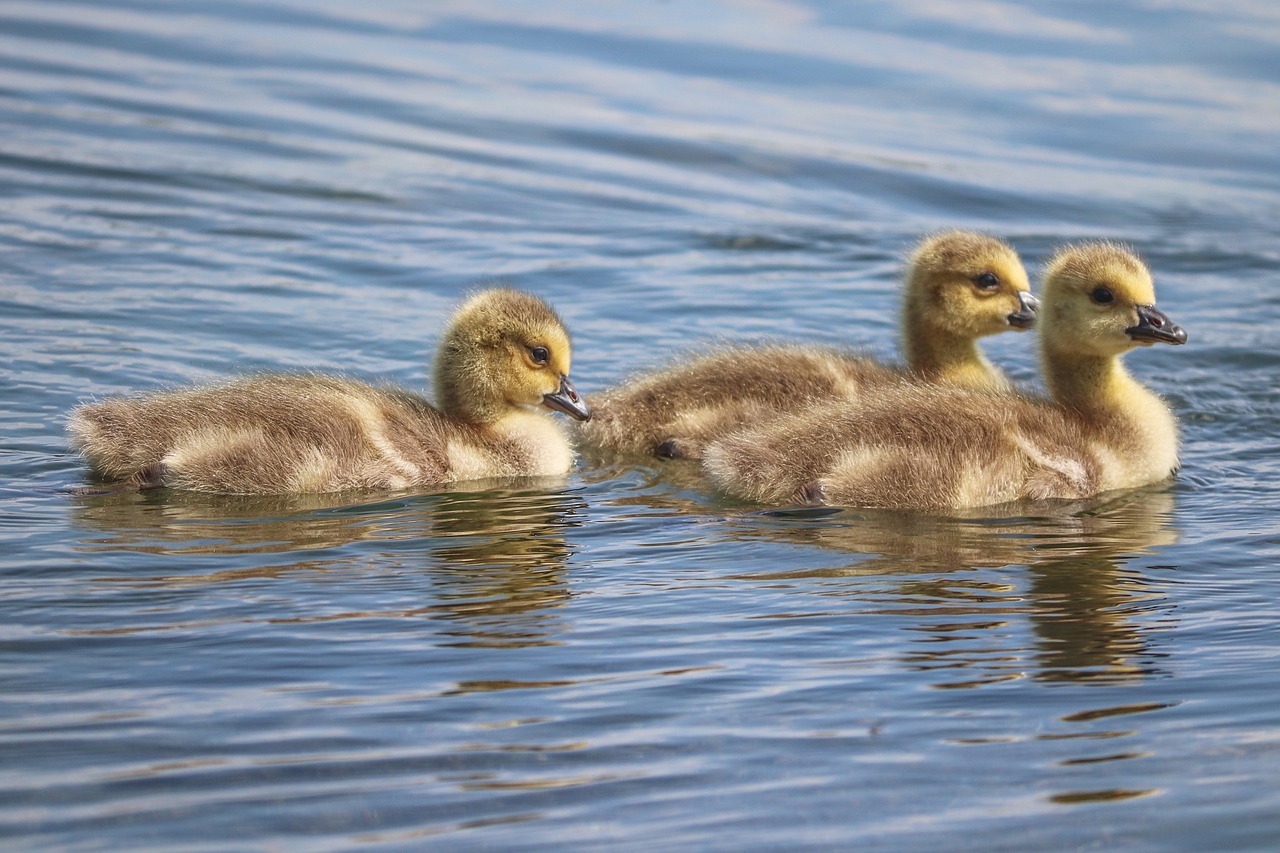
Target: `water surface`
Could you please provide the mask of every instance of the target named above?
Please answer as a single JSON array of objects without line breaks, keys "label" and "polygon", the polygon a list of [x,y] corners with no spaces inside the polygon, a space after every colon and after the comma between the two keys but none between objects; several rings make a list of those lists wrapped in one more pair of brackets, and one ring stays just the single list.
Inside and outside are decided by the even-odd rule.
[{"label": "water surface", "polygon": [[[1271,849],[1280,840],[1279,457],[1280,15],[1267,2],[951,3],[697,2],[674,4],[323,2],[32,2],[0,5],[0,420],[0,673],[0,836],[7,849],[724,849]],[[574,378],[589,393],[711,340],[798,339],[861,346],[894,358],[899,260],[924,231],[959,225],[1004,235],[1035,268],[1064,240],[1103,237],[1132,242],[1155,269],[1162,307],[1191,333],[1189,346],[1136,351],[1130,369],[1167,398],[1184,423],[1183,469],[1174,481],[1096,501],[949,517],[883,512],[763,515],[710,493],[694,466],[591,454],[564,480],[473,484],[450,493],[249,499],[162,492],[83,498],[65,493],[86,477],[62,436],[65,412],[81,400],[259,369],[319,368],[418,387],[448,308],[477,283],[499,280],[546,295],[575,333]],[[1006,334],[986,349],[1017,381],[1035,383],[1032,338]]]}]

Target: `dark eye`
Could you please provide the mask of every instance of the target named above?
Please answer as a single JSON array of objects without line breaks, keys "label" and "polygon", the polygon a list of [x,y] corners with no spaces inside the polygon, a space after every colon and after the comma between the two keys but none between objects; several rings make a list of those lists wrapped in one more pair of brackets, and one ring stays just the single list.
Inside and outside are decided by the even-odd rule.
[{"label": "dark eye", "polygon": [[536,346],[529,349],[530,356],[535,363],[539,365],[545,365],[549,360],[549,353],[546,347]]},{"label": "dark eye", "polygon": [[975,278],[975,283],[981,290],[996,290],[1000,285],[1000,280],[995,274],[988,272],[980,275]]},{"label": "dark eye", "polygon": [[1098,286],[1090,294],[1091,299],[1097,304],[1102,305],[1114,302],[1114,296],[1112,292],[1109,288],[1102,286]]}]

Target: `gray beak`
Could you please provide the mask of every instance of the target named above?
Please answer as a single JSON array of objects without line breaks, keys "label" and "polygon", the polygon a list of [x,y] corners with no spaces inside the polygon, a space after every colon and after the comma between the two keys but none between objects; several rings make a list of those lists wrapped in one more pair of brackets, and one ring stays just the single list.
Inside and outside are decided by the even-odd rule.
[{"label": "gray beak", "polygon": [[1185,344],[1188,338],[1186,331],[1176,324],[1165,314],[1153,305],[1137,305],[1136,309],[1139,319],[1138,324],[1125,330],[1127,335],[1133,340],[1144,343],[1167,343],[1175,345]]},{"label": "gray beak", "polygon": [[569,380],[567,376],[561,376],[559,389],[555,392],[544,395],[542,404],[553,410],[563,412],[578,420],[585,421],[590,420],[591,415],[590,409]]},{"label": "gray beak", "polygon": [[1029,292],[1019,292],[1019,310],[1006,316],[1010,326],[1019,330],[1025,330],[1031,328],[1034,324],[1038,315],[1039,307],[1039,300]]}]

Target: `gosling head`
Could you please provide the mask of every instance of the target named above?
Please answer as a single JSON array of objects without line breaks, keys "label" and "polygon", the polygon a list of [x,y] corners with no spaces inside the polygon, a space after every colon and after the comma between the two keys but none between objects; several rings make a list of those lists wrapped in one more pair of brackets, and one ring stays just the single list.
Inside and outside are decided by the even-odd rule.
[{"label": "gosling head", "polygon": [[1031,295],[1027,274],[1017,253],[1002,241],[992,236],[966,231],[946,231],[928,237],[919,244],[908,260],[903,320],[909,347],[913,328],[916,337],[970,340],[1012,329],[1022,331],[1034,326],[1038,311],[1038,301]]},{"label": "gosling head", "polygon": [[455,314],[440,343],[435,360],[435,385],[441,408],[447,413],[475,423],[493,423],[514,409],[544,407],[565,413],[579,420],[589,420],[591,412],[570,381],[571,344],[566,329],[557,314],[541,299],[519,291],[502,288],[482,291],[465,301]]},{"label": "gosling head", "polygon": [[1108,242],[1089,242],[1066,247],[1055,254],[1044,270],[1042,346],[1048,351],[1063,351],[1097,357],[1115,357],[1135,347],[1163,343],[1178,345],[1186,343],[1188,334],[1155,306],[1155,290],[1151,274],[1141,259],[1128,247]]}]

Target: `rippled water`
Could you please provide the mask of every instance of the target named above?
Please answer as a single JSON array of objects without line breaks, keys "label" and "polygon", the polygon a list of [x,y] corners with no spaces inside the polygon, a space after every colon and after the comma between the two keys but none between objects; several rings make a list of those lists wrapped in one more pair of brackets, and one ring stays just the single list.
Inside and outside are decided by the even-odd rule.
[{"label": "rippled water", "polygon": [[[0,838],[7,849],[681,848],[686,849],[1268,849],[1280,842],[1280,522],[1280,288],[1280,14],[1271,3],[772,2],[582,4],[497,2],[31,2],[0,4],[0,332],[4,342],[0,512]],[[949,225],[1001,233],[1035,266],[1062,240],[1100,236],[1133,242],[1156,270],[1161,304],[1192,336],[1189,346],[1133,353],[1130,368],[1168,398],[1184,422],[1184,469],[1175,481],[1139,493],[1017,517],[940,517],[874,512],[766,517],[718,499],[685,464],[588,455],[566,481],[477,484],[450,494],[247,500],[164,492],[80,499],[65,493],[85,476],[61,435],[64,412],[83,399],[255,369],[323,368],[418,386],[446,310],[475,283],[498,278],[551,298],[576,334],[575,380],[588,392],[705,341],[793,337],[894,351],[898,259],[922,232]],[[1035,381],[1029,337],[1005,335],[987,349],[1018,380]]]}]

